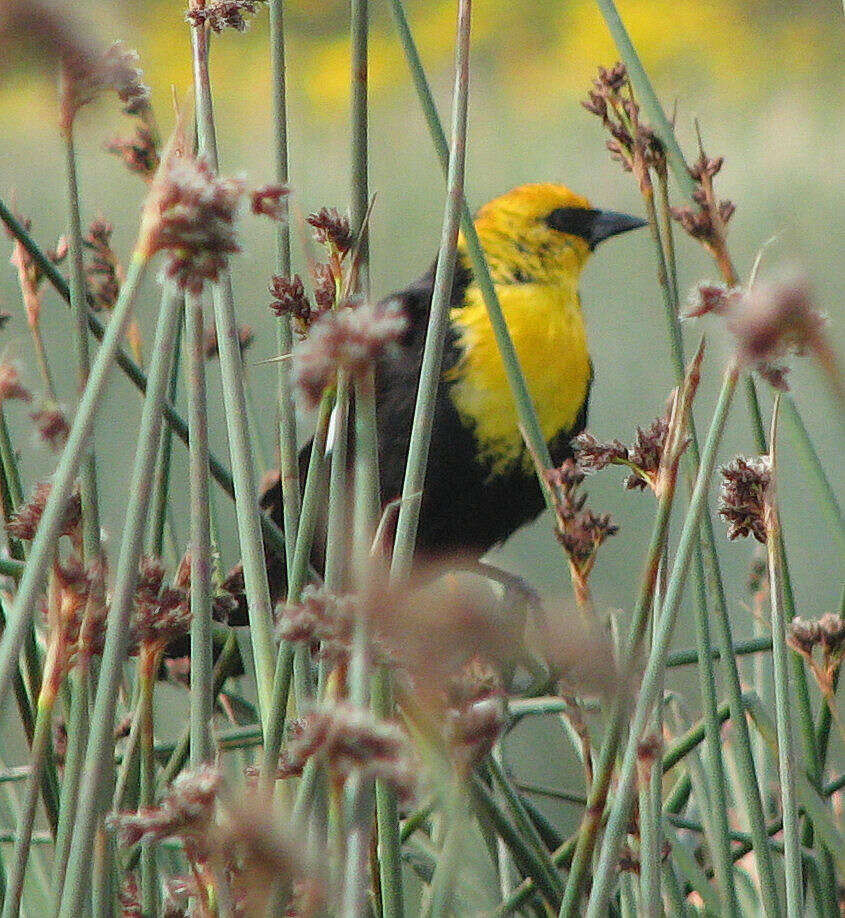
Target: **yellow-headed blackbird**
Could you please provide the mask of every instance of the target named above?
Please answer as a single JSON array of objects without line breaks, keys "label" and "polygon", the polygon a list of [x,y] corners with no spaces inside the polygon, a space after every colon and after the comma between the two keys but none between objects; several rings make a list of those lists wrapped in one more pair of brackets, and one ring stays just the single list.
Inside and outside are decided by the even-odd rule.
[{"label": "yellow-headed blackbird", "polygon": [[[579,276],[595,246],[610,237],[647,224],[637,217],[593,208],[586,199],[555,183],[523,184],[480,208],[475,222],[507,324],[555,464],[571,455],[570,440],[584,428],[593,373],[578,289]],[[451,318],[435,412],[426,481],[422,499],[417,544],[419,554],[458,553],[464,557],[478,557],[538,515],[543,506],[542,496],[519,430],[515,408],[487,312],[461,234],[451,298]],[[385,503],[401,494],[434,279],[434,266],[415,283],[387,298],[400,301],[409,322],[400,346],[381,358],[375,373],[381,495]],[[270,559],[271,592],[276,600],[284,593],[285,579],[280,558]],[[280,487],[276,484],[265,493],[263,503],[279,525],[282,520]],[[303,450],[301,465],[307,464],[310,444]]]}]

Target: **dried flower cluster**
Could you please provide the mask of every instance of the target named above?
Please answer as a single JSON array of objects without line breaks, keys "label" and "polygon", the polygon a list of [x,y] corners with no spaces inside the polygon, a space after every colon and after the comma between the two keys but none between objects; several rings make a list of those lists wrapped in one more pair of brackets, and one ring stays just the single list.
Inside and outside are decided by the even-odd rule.
[{"label": "dried flower cluster", "polygon": [[398,342],[406,328],[406,319],[398,302],[391,301],[386,304],[365,303],[354,308],[344,307],[325,313],[311,325],[309,336],[294,350],[293,369],[294,381],[310,406],[317,404],[326,388],[334,383],[337,370],[342,368],[355,377],[360,377],[370,369],[385,349]]},{"label": "dried flower cluster", "polygon": [[609,515],[598,516],[592,510],[585,508],[587,495],[578,492],[586,474],[573,459],[568,459],[558,468],[546,473],[546,478],[554,496],[557,521],[556,534],[568,557],[573,568],[584,582],[588,576],[594,563],[597,551],[606,539],[618,533],[618,526],[613,524]]},{"label": "dried flower cluster", "polygon": [[240,252],[235,226],[244,191],[241,180],[218,178],[205,160],[171,151],[160,170],[145,215],[144,250],[148,256],[163,250],[170,253],[165,272],[184,289],[199,293],[206,281],[215,281],[227,266],[230,255]]},{"label": "dried flower cluster", "polygon": [[158,141],[155,130],[145,120],[141,120],[136,126],[134,131],[129,137],[113,137],[106,145],[107,151],[119,157],[124,163],[130,172],[138,175],[147,182],[151,182],[159,164]]},{"label": "dried flower cluster", "polygon": [[[845,655],[845,619],[833,613],[829,613],[816,620],[808,621],[797,617],[792,620],[787,632],[787,641],[793,649],[804,657],[814,675],[824,697],[830,698],[836,693],[835,677]],[[821,664],[816,659],[813,651],[818,648],[821,652]]]},{"label": "dried flower cluster", "polygon": [[8,400],[18,400],[29,403],[32,398],[32,393],[22,384],[19,367],[15,362],[3,361],[0,365],[0,402]]},{"label": "dried flower cluster", "polygon": [[314,237],[317,242],[332,248],[341,256],[347,254],[352,248],[354,241],[348,218],[340,214],[336,208],[323,207],[318,212],[310,214],[307,219],[308,224],[314,228]]},{"label": "dried flower cluster", "polygon": [[725,257],[724,242],[728,224],[735,211],[735,205],[729,200],[717,200],[713,185],[713,179],[721,169],[724,161],[723,157],[710,158],[702,151],[696,163],[689,169],[690,174],[697,184],[693,197],[695,205],[685,205],[671,208],[672,215],[689,235],[703,243],[720,262]]},{"label": "dried flower cluster", "polygon": [[256,189],[250,193],[250,209],[253,214],[266,216],[277,221],[282,221],[286,219],[287,211],[285,201],[290,189],[283,185],[273,184]]},{"label": "dried flower cluster", "polygon": [[829,363],[830,347],[825,337],[826,319],[814,306],[812,294],[805,276],[792,274],[773,281],[757,281],[747,290],[709,284],[699,286],[693,293],[687,316],[699,316],[710,313],[724,317],[729,331],[736,337],[738,358],[745,365],[753,368],[777,389],[787,390],[788,367],[780,363],[792,353],[801,354],[811,350],[825,364]]},{"label": "dried flower cluster", "polygon": [[78,110],[104,92],[114,91],[123,104],[123,111],[130,115],[138,115],[148,110],[150,105],[150,90],[144,83],[137,52],[128,48],[121,42],[115,42],[101,55],[95,59],[87,58],[66,59],[65,63],[61,109],[61,125],[64,132],[68,131]]},{"label": "dried flower cluster", "polygon": [[84,267],[91,308],[96,310],[111,309],[117,301],[121,286],[120,269],[116,254],[111,245],[111,238],[114,230],[113,225],[100,217],[92,222],[82,242],[89,255],[89,263]]},{"label": "dried flower cluster", "polygon": [[29,414],[34,424],[39,438],[44,441],[55,453],[63,449],[70,432],[70,425],[63,410],[53,403],[48,402]]},{"label": "dried flower cluster", "polygon": [[[18,278],[28,323],[31,328],[37,328],[39,321],[41,304],[40,297],[40,288],[44,278],[41,268],[19,240],[13,237],[10,231],[4,227],[5,232],[13,241],[13,248],[10,263],[18,270]],[[46,251],[47,258],[55,264],[60,263],[67,255],[67,242],[60,238],[55,249]],[[32,228],[32,220],[16,213],[16,218],[26,231],[30,232]]]},{"label": "dried flower cluster", "polygon": [[[35,487],[32,497],[14,513],[7,523],[7,531],[12,537],[27,541],[34,540],[52,485],[48,482],[40,482]],[[80,538],[81,510],[81,499],[77,488],[72,494],[65,508],[59,535],[69,536],[74,542]]]},{"label": "dried flower cluster", "polygon": [[187,21],[196,28],[206,26],[214,32],[219,33],[228,28],[243,32],[247,28],[249,21],[245,16],[255,14],[262,0],[191,0],[190,6],[186,16]]},{"label": "dried flower cluster", "polygon": [[280,640],[292,642],[306,642],[310,644],[319,644],[319,656],[331,664],[337,664],[348,660],[351,646],[354,615],[354,601],[351,597],[333,595],[324,588],[310,585],[303,590],[299,604],[281,606],[277,627],[277,634]]},{"label": "dried flower cluster", "polygon": [[[273,275],[269,286],[269,291],[273,299],[270,304],[271,312],[280,317],[286,315],[290,316],[293,329],[300,338],[305,338],[312,322],[325,310],[319,307],[315,308],[306,293],[301,277],[297,273],[291,277],[280,275]],[[334,283],[332,279],[332,300],[325,309],[331,308],[334,300]]]},{"label": "dried flower cluster", "polygon": [[601,67],[586,101],[582,102],[583,107],[600,118],[605,128],[612,135],[606,144],[613,160],[620,163],[624,170],[635,175],[643,192],[651,192],[650,168],[665,169],[665,158],[662,146],[650,128],[640,122],[640,107],[635,99],[625,64],[619,62],[609,69]]},{"label": "dried flower cluster", "polygon": [[587,473],[596,472],[610,465],[621,465],[629,467],[633,472],[625,479],[624,486],[628,489],[642,489],[649,487],[656,491],[659,471],[669,429],[669,417],[663,416],[654,420],[646,430],[638,427],[634,443],[629,447],[615,439],[608,442],[601,442],[588,432],[584,432],[572,441],[579,469]]},{"label": "dried flower cluster", "polygon": [[218,793],[222,783],[222,776],[216,768],[206,766],[195,770],[182,772],[172,783],[168,794],[158,807],[137,812],[113,814],[108,820],[110,828],[117,831],[122,844],[129,846],[143,839],[157,841],[172,837],[196,839],[207,830],[214,816]]},{"label": "dried flower cluster", "polygon": [[316,755],[323,757],[337,774],[345,778],[354,770],[361,770],[370,778],[381,779],[390,785],[398,795],[406,799],[413,795],[417,779],[417,768],[412,759],[407,737],[396,725],[377,720],[367,710],[348,703],[342,703],[318,709],[297,724],[285,745],[280,762],[280,774],[284,777],[300,774],[307,760]]},{"label": "dried flower cluster", "polygon": [[189,596],[189,582],[186,582],[185,563],[181,565],[175,583],[171,586],[165,583],[165,569],[160,559],[145,557],[140,562],[139,575],[134,598],[134,613],[131,627],[130,653],[145,652],[154,658],[159,656],[168,644],[187,633],[190,627],[191,614]]},{"label": "dried flower cluster", "polygon": [[772,479],[771,461],[768,456],[748,458],[737,455],[728,465],[722,468],[723,481],[720,490],[719,513],[728,523],[728,538],[732,540],[750,534],[759,542],[765,544],[767,535],[767,505]]},{"label": "dried flower cluster", "polygon": [[450,680],[447,692],[447,705],[445,717],[445,737],[450,751],[460,771],[465,772],[488,753],[500,737],[506,721],[502,681],[496,670],[476,657],[466,665],[458,676]]}]

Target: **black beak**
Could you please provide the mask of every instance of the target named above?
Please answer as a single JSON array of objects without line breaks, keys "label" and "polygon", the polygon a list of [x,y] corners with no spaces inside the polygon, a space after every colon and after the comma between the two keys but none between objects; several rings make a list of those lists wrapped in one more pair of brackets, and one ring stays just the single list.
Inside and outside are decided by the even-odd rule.
[{"label": "black beak", "polygon": [[591,250],[601,242],[613,236],[635,229],[644,227],[648,225],[647,221],[635,216],[609,211],[598,210],[592,212],[594,215],[591,221],[587,236],[587,240]]}]

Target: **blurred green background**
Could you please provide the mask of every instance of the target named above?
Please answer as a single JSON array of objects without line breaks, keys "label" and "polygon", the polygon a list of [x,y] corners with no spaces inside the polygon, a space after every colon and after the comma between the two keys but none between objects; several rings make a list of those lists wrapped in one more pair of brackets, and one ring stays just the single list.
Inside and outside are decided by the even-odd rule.
[{"label": "blurred green background", "polygon": [[[675,111],[678,133],[689,159],[695,155],[694,119],[698,119],[708,153],[726,156],[718,189],[737,204],[729,242],[741,275],[746,275],[759,248],[771,238],[762,273],[796,265],[807,271],[842,351],[843,139],[842,21],[839,0],[620,0],[619,8],[666,108]],[[610,38],[592,0],[481,0],[475,4],[467,182],[467,195],[472,207],[526,180],[561,180],[600,206],[637,213],[642,210],[636,184],[610,161],[598,122],[579,106],[597,66],[617,60]],[[372,284],[379,297],[408,282],[427,267],[436,249],[443,206],[443,183],[385,3],[373,2],[371,47],[371,190],[378,194],[371,222]],[[598,251],[584,275],[581,287],[596,375],[589,426],[600,437],[628,438],[661,411],[673,376],[649,237],[641,232],[609,242]],[[338,0],[295,0],[287,5],[292,185],[303,213],[327,204],[345,207],[348,196],[348,50],[344,31],[348,5]],[[29,58],[26,42],[11,42],[0,64],[0,193],[33,219],[36,238],[50,245],[64,229],[63,161],[57,133],[54,80],[49,63]],[[271,179],[267,13],[262,8],[245,34],[227,33],[213,40],[212,65],[222,169],[261,183]],[[139,50],[163,130],[172,125],[171,85],[179,99],[190,89],[190,59],[183,4],[169,0],[73,3],[73,14],[104,40],[120,39]],[[111,98],[84,109],[76,129],[84,223],[100,215],[115,223],[115,248],[125,258],[130,250],[145,186],[103,150],[104,140],[130,127]],[[838,607],[844,571],[788,443],[782,451],[784,525],[800,615],[813,618]],[[258,362],[275,354],[267,286],[273,263],[272,226],[252,219],[243,224],[244,251],[233,267],[240,320],[257,331],[246,361],[267,447],[271,447],[275,368]],[[612,513],[622,530],[604,549],[591,581],[602,606],[630,610],[654,510],[651,497],[621,490],[621,475],[611,470],[588,483],[595,509]],[[109,545],[116,551],[140,408],[136,392],[116,372],[96,432]],[[546,517],[494,552],[495,561],[527,576],[553,601],[568,596],[567,573]],[[842,432],[819,372],[804,360],[791,373],[794,394],[838,494],[843,491]],[[406,6],[444,117],[448,116],[455,3],[417,0]],[[68,406],[74,397],[69,318],[63,303],[47,291],[42,320],[49,353]],[[727,543],[721,524],[717,526],[737,638],[754,631],[745,584],[753,545]],[[697,415],[706,424],[730,344],[718,322],[697,321],[686,327],[688,345],[706,330],[709,343]],[[2,333],[3,352],[31,365],[32,353],[13,270],[0,269],[0,307],[13,316]],[[534,754],[521,764],[525,778],[552,785],[573,766],[568,745],[555,740],[547,756]],[[702,250],[678,238],[682,289],[716,275]],[[28,484],[49,473],[55,460],[20,423]],[[754,451],[741,396],[732,415],[722,457]],[[226,457],[222,404],[214,366],[211,371],[212,449]],[[236,560],[231,507],[217,492],[225,566]],[[148,282],[138,313],[146,342],[151,340],[158,290]],[[186,492],[186,453],[176,445],[173,466],[176,495]],[[692,624],[685,612],[676,631],[677,646],[693,646]],[[675,676],[694,710],[698,693],[690,674]],[[187,537],[187,515],[177,512],[179,538]],[[771,392],[759,385],[768,412]],[[570,822],[572,807],[557,814]]]}]

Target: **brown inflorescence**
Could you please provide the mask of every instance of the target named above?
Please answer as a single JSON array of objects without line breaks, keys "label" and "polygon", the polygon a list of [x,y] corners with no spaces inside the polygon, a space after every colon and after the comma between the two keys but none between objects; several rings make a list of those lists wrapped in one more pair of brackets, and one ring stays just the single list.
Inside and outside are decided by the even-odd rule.
[{"label": "brown inflorescence", "polygon": [[765,545],[767,536],[766,507],[772,482],[771,462],[769,456],[751,457],[736,456],[728,465],[722,468],[723,481],[720,490],[719,513],[728,523],[728,538],[732,540],[749,534]]},{"label": "brown inflorescence", "polygon": [[[32,497],[15,512],[7,523],[7,531],[12,537],[31,542],[35,537],[52,485],[48,482],[40,482],[35,487]],[[72,494],[65,508],[60,529],[60,535],[68,536],[75,540],[78,536],[81,519],[81,498],[77,488]]]},{"label": "brown inflorescence", "polygon": [[684,205],[670,208],[673,217],[690,236],[702,242],[719,257],[723,254],[724,242],[727,226],[735,211],[735,205],[729,200],[718,200],[714,193],[713,180],[723,166],[724,161],[722,157],[710,158],[702,151],[698,159],[689,171],[697,186],[692,194],[694,205]]},{"label": "brown inflorescence", "polygon": [[312,407],[318,403],[327,386],[333,384],[338,369],[345,369],[352,377],[359,377],[372,367],[381,353],[400,339],[406,327],[406,318],[399,304],[393,301],[386,305],[365,303],[355,308],[344,307],[324,314],[311,325],[309,336],[294,350],[293,375],[295,384]]},{"label": "brown inflorescence", "polygon": [[407,737],[397,725],[375,719],[368,710],[349,703],[339,703],[317,709],[300,722],[284,746],[280,762],[280,774],[284,776],[300,774],[307,760],[316,755],[321,755],[338,775],[345,777],[358,768],[369,777],[381,779],[390,785],[398,795],[406,799],[412,796],[416,787],[418,770],[412,758]]},{"label": "brown inflorescence", "polygon": [[635,99],[625,64],[619,62],[609,69],[601,67],[586,100],[581,103],[585,109],[599,117],[612,138],[605,143],[612,159],[620,164],[624,170],[634,173],[644,193],[651,190],[649,169],[653,167],[664,168],[664,155],[662,146],[651,129],[640,122],[640,108]]},{"label": "brown inflorescence", "polygon": [[121,42],[116,42],[97,58],[66,58],[64,65],[64,76],[61,106],[61,125],[64,132],[68,130],[78,110],[104,92],[114,91],[123,104],[125,114],[136,115],[146,112],[150,106],[150,90],[144,83],[137,52],[128,48]]},{"label": "brown inflorescence", "polygon": [[330,664],[348,661],[351,646],[354,616],[354,601],[352,597],[334,595],[324,588],[310,585],[303,590],[299,603],[280,607],[276,633],[281,641],[319,643],[319,656]]},{"label": "brown inflorescence", "polygon": [[220,33],[225,29],[230,28],[242,32],[247,28],[249,21],[245,16],[255,14],[262,0],[192,0],[185,18],[194,27],[206,26],[216,33]]},{"label": "brown inflorescence", "polygon": [[119,157],[124,163],[130,172],[138,175],[147,182],[151,182],[159,163],[159,158],[157,138],[152,128],[147,123],[139,122],[131,136],[125,137],[115,137],[106,143],[107,151]]},{"label": "brown inflorescence", "polygon": [[8,400],[18,400],[26,402],[32,401],[32,393],[22,384],[20,376],[20,370],[17,364],[9,361],[3,361],[0,365],[0,402]]},{"label": "brown inflorescence", "polygon": [[323,207],[319,211],[308,216],[307,221],[314,229],[314,238],[318,243],[332,247],[342,256],[352,249],[354,238],[351,232],[349,220],[346,216],[341,215],[336,208]]},{"label": "brown inflorescence", "polygon": [[129,654],[137,653],[143,649],[155,654],[162,652],[167,645],[189,631],[191,618],[189,591],[181,585],[165,585],[165,570],[160,559],[145,557],[139,563],[139,575],[134,598],[134,611],[130,634]]},{"label": "brown inflorescence", "polygon": [[64,413],[59,406],[49,403],[30,413],[30,418],[34,422],[39,438],[45,442],[56,453],[65,447],[70,430],[70,426]]},{"label": "brown inflorescence", "polygon": [[114,226],[101,217],[92,222],[83,240],[83,244],[91,258],[85,269],[90,305],[96,310],[111,309],[117,301],[120,291],[120,269],[116,254],[110,245]]},{"label": "brown inflorescence", "polygon": [[618,532],[618,526],[612,523],[610,515],[597,515],[591,510],[585,507],[587,495],[578,492],[586,474],[573,459],[567,459],[559,468],[546,472],[546,479],[553,492],[557,519],[556,534],[571,562],[584,579],[588,576],[594,562],[597,551],[604,541]]},{"label": "brown inflorescence", "polygon": [[[834,613],[829,613],[816,620],[805,620],[795,616],[787,630],[787,643],[806,660],[824,697],[830,698],[834,695],[836,688],[836,674],[845,655],[845,619]],[[821,663],[817,662],[813,652],[818,647],[821,652]]]},{"label": "brown inflorescence", "polygon": [[199,293],[206,281],[216,281],[228,265],[229,257],[240,251],[236,233],[235,224],[244,194],[244,184],[239,180],[218,177],[204,159],[178,154],[174,151],[167,155],[154,183],[154,190],[148,202],[142,236],[142,248],[147,257],[159,251],[167,251],[169,255],[164,272],[184,289]]},{"label": "brown inflorescence", "polygon": [[588,473],[599,471],[610,465],[624,465],[633,470],[623,484],[628,489],[643,489],[647,486],[656,489],[664,450],[669,429],[669,417],[663,416],[654,420],[646,430],[638,427],[634,443],[629,447],[617,440],[601,442],[586,430],[572,441],[579,468]]},{"label": "brown inflorescence", "polygon": [[334,280],[331,278],[332,290],[332,301],[326,306],[320,305],[315,309],[312,305],[305,291],[304,285],[300,276],[296,274],[290,277],[279,275],[274,275],[269,286],[269,291],[273,298],[270,304],[270,310],[280,317],[289,314],[294,329],[300,338],[306,338],[311,323],[332,305],[334,300]]},{"label": "brown inflorescence", "polygon": [[122,844],[129,846],[143,840],[158,841],[172,837],[195,839],[206,831],[214,816],[218,793],[222,783],[222,777],[219,771],[211,766],[204,766],[195,770],[182,772],[172,783],[167,795],[158,807],[136,812],[112,814],[108,819],[109,827],[117,831]]},{"label": "brown inflorescence", "polygon": [[253,214],[266,216],[277,221],[282,221],[286,218],[287,212],[285,201],[290,189],[280,184],[273,184],[256,189],[250,193],[250,209]]}]

